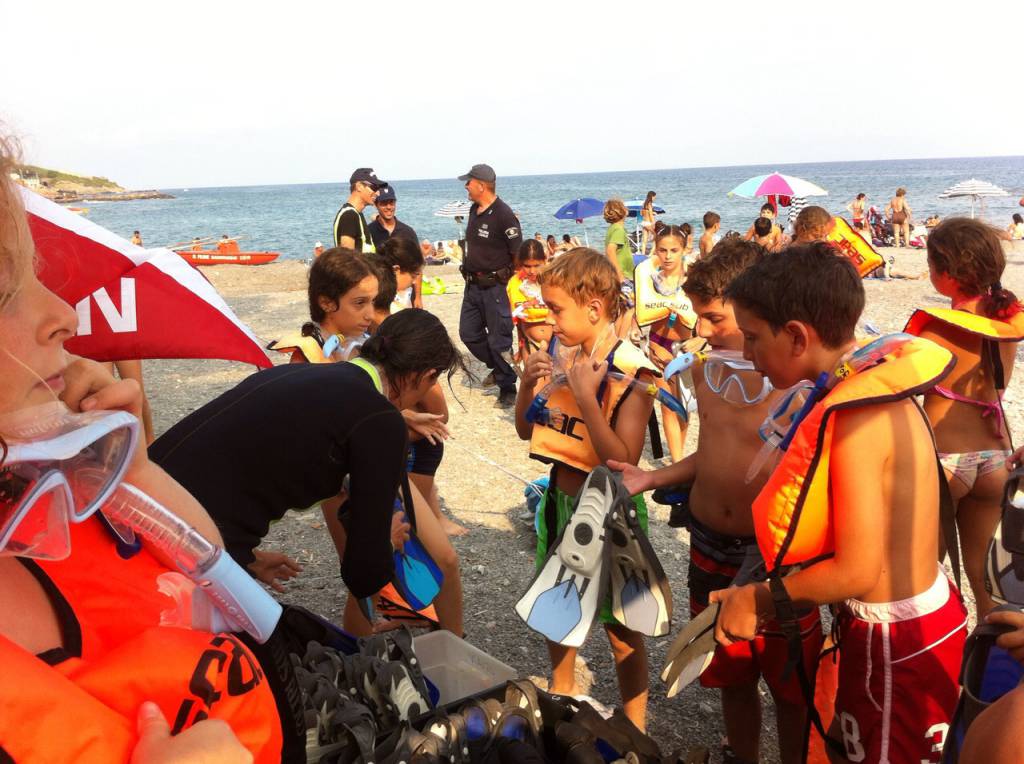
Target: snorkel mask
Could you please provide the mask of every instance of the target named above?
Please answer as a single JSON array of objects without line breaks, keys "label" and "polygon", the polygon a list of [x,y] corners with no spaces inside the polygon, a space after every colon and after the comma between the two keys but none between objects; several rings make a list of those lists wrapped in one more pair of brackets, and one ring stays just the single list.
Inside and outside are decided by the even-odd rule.
[{"label": "snorkel mask", "polygon": [[905,333],[897,333],[882,336],[850,351],[841,360],[833,372],[822,372],[814,383],[804,380],[789,388],[759,428],[759,432],[764,444],[747,471],[746,482],[750,483],[765,466],[770,464],[772,470],[789,446],[800,424],[817,403],[839,382],[863,370],[874,366],[899,347],[915,337]]},{"label": "snorkel mask", "polygon": [[[70,523],[83,523],[101,509],[104,519],[122,541],[133,543],[137,534],[172,561],[193,584],[186,612],[172,618],[176,624],[213,631],[247,631],[261,643],[270,637],[280,616],[281,606],[220,547],[212,543],[175,514],[123,479],[138,446],[139,424],[133,415],[119,411],[71,412],[61,403],[49,403],[0,417],[0,428],[8,447],[0,466],[0,555],[52,560],[66,559],[71,553]],[[195,620],[201,611],[203,621]]]},{"label": "snorkel mask", "polygon": [[[558,352],[558,344],[556,339],[552,338],[547,351],[553,359],[553,368],[551,380],[534,398],[525,414],[526,421],[532,424],[553,425],[557,426],[564,415],[558,408],[548,408],[549,399],[555,390],[568,384],[565,364]],[[611,370],[606,373],[605,380],[613,380],[624,383],[659,402],[682,418],[684,422],[688,422],[689,412],[687,406],[675,396],[651,382],[646,382],[618,371]]]},{"label": "snorkel mask", "polygon": [[354,338],[346,340],[341,334],[334,334],[325,341],[322,347],[322,351],[324,356],[336,362],[342,362],[347,361],[358,355],[358,350],[369,338],[369,334],[364,334]]},{"label": "snorkel mask", "polygon": [[[61,403],[50,403],[9,414],[0,421],[0,430],[9,446],[0,464],[0,555],[52,560],[64,559],[71,553],[69,523],[81,523],[90,517],[111,498],[124,476],[138,445],[139,435],[138,420],[130,414],[117,411],[102,411],[73,414]],[[114,529],[124,542],[133,543],[135,534],[122,525]]]},{"label": "snorkel mask", "polygon": [[756,405],[767,399],[774,389],[769,380],[757,372],[751,361],[744,360],[742,352],[729,350],[712,350],[680,354],[666,366],[665,377],[669,378],[693,368],[696,364],[701,364],[705,382],[711,391],[733,405],[742,406]]}]

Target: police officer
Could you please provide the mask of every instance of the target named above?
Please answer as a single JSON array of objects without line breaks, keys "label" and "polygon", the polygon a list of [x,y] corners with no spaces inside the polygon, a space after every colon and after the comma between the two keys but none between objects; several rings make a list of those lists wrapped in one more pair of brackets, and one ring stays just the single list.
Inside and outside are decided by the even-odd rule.
[{"label": "police officer", "polygon": [[469,200],[473,202],[468,217],[466,232],[466,250],[461,268],[466,284],[460,317],[459,334],[462,341],[474,356],[491,370],[490,380],[500,388],[496,407],[511,408],[516,404],[516,376],[505,357],[512,353],[513,327],[510,307],[505,287],[513,272],[513,259],[522,242],[519,222],[510,207],[496,195],[496,174],[487,164],[477,164],[458,179],[465,182]]},{"label": "police officer", "polygon": [[350,177],[350,196],[337,212],[333,223],[334,246],[346,247],[367,254],[376,254],[376,249],[368,232],[363,213],[364,208],[375,201],[380,190],[388,184],[377,177],[372,168],[357,168]]}]

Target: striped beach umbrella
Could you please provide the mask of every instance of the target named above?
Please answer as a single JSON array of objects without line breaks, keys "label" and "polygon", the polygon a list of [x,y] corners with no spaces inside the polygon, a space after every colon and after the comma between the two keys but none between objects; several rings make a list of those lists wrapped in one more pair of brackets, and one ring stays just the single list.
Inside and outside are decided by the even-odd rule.
[{"label": "striped beach umbrella", "polygon": [[944,199],[966,197],[971,197],[971,218],[975,216],[974,211],[975,203],[980,200],[982,207],[982,215],[984,215],[984,198],[991,197],[1007,196],[1009,192],[991,183],[973,178],[969,180],[960,182],[945,190],[939,197]]},{"label": "striped beach umbrella", "polygon": [[449,202],[434,213],[434,216],[451,218],[460,217],[464,218],[468,216],[472,203],[466,200]]},{"label": "striped beach umbrella", "polygon": [[828,195],[827,191],[807,180],[774,172],[770,174],[756,176],[747,180],[728,192],[728,196],[738,196],[746,198],[754,198],[762,196],[782,196],[797,197],[820,196]]}]

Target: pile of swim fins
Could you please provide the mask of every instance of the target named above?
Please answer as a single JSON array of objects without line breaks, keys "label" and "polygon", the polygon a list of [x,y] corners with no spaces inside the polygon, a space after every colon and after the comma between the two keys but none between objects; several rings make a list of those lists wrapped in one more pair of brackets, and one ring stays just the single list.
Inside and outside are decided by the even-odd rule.
[{"label": "pile of swim fins", "polygon": [[612,615],[627,628],[652,637],[663,636],[669,632],[672,610],[671,591],[663,569],[646,535],[640,526],[635,507],[618,474],[600,465],[589,474],[576,499],[572,517],[549,551],[548,558],[516,606],[516,611],[528,626],[552,641],[570,647],[582,646],[602,604],[610,598]]}]

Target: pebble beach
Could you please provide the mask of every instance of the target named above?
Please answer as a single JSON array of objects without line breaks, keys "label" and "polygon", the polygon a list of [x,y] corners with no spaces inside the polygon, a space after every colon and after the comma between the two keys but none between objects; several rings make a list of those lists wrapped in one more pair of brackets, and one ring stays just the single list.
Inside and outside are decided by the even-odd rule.
[{"label": "pebble beach", "polygon": [[[495,393],[457,374],[448,393],[452,434],[436,479],[445,510],[471,532],[452,540],[462,562],[466,639],[544,687],[549,666],[543,639],[528,629],[515,614],[514,605],[532,577],[535,539],[531,520],[524,519],[524,483],[545,474],[544,465],[527,458],[527,445],[515,436],[512,410],[494,409]],[[652,543],[673,585],[675,608],[672,636],[648,640],[651,680],[648,732],[665,751],[702,744],[717,752],[723,732],[717,694],[691,685],[670,701],[658,677],[668,644],[686,619],[687,531],[667,527],[668,508],[649,501]],[[305,264],[292,260],[257,267],[217,266],[202,271],[263,344],[308,320]],[[319,512],[290,513],[273,528],[264,545],[291,554],[306,567],[280,598],[312,609],[340,623],[345,594],[339,575],[336,555]],[[158,435],[186,415],[254,372],[254,368],[237,363],[205,360],[151,360],[144,363],[145,380]],[[946,307],[946,301],[930,286],[924,250],[884,249],[882,255],[895,254],[898,273],[921,275],[920,279],[865,280],[868,300],[863,320],[885,333],[901,330],[914,307]],[[619,704],[613,666],[604,633],[595,628],[580,653],[580,689],[608,705]],[[428,267],[427,275],[443,277],[450,291],[424,297],[424,306],[443,321],[457,344],[462,282],[454,266]],[[1018,356],[1004,402],[1011,433],[1024,434],[1022,354]],[[1024,297],[1024,245],[1007,246],[1007,268],[1002,284]],[[770,701],[764,717],[764,761],[778,760]],[[648,448],[639,464],[646,469],[665,465],[668,460],[654,461]],[[699,424],[690,426],[686,451],[694,449]],[[478,380],[487,372],[466,353]],[[287,362],[287,356],[278,356],[274,363]],[[225,463],[236,457],[226,452]]]}]

